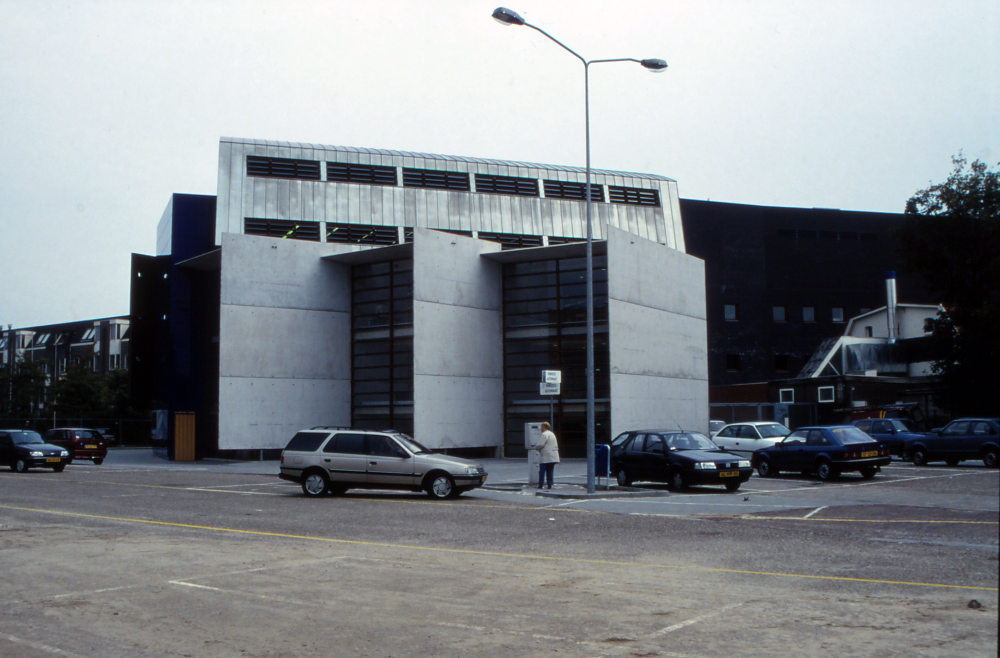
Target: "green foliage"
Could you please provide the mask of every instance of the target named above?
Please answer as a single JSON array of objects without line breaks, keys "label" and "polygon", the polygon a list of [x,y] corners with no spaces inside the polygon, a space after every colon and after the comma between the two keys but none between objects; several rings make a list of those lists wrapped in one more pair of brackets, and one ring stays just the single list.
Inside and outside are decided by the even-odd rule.
[{"label": "green foliage", "polygon": [[55,412],[60,417],[78,418],[87,417],[104,417],[106,395],[105,376],[93,371],[89,364],[89,359],[70,364],[64,375],[54,383],[50,392],[50,404],[47,413]]},{"label": "green foliage", "polygon": [[27,418],[35,415],[32,404],[37,404],[45,387],[47,377],[44,371],[49,362],[45,360],[23,360],[15,362],[10,368],[0,368],[0,416],[10,418]]},{"label": "green foliage", "polygon": [[1000,328],[1000,173],[978,160],[970,164],[960,155],[953,159],[954,169],[947,181],[920,191],[909,200],[906,207],[907,220],[897,232],[901,269],[922,275],[929,292],[936,294],[946,310],[930,323],[939,358],[934,364],[934,371],[940,378],[937,393],[937,403],[957,415],[996,414],[1000,401]]}]

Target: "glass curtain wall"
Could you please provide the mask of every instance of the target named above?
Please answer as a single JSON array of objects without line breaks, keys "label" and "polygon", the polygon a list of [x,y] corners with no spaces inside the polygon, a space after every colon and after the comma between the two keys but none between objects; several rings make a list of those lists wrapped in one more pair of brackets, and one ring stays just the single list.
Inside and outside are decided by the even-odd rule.
[{"label": "glass curtain wall", "polygon": [[413,264],[411,259],[352,266],[352,426],[367,429],[393,429],[413,435]]},{"label": "glass curtain wall", "polygon": [[[586,455],[586,262],[583,258],[504,264],[503,279],[504,305],[504,364],[505,454],[511,456],[524,455],[524,423],[549,420],[549,397],[538,394],[542,370],[562,370],[561,395],[554,398],[554,429],[559,439],[561,454],[570,458]],[[594,256],[595,401],[595,438],[597,443],[610,443],[610,381],[608,335],[607,256]]]}]

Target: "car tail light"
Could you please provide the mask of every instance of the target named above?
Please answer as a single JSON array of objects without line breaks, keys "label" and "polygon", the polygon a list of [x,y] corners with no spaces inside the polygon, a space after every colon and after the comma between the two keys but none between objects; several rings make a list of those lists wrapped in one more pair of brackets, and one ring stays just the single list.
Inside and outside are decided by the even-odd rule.
[{"label": "car tail light", "polygon": [[283,454],[280,456],[280,460],[279,463],[282,464],[283,464],[284,459],[284,455]]}]

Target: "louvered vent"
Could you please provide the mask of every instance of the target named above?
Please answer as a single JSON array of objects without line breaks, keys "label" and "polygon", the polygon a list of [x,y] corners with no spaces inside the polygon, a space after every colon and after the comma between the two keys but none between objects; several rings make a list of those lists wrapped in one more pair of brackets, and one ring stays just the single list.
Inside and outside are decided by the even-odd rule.
[{"label": "louvered vent", "polygon": [[396,168],[389,166],[379,166],[331,162],[327,162],[327,182],[345,182],[352,183],[395,186],[397,183]]},{"label": "louvered vent", "polygon": [[573,243],[585,242],[586,238],[565,237],[549,236],[548,241],[549,246]]},{"label": "louvered vent", "polygon": [[528,247],[536,247],[542,245],[542,236],[538,235],[529,235],[501,233],[478,232],[478,239],[500,243],[503,250]]},{"label": "louvered vent", "polygon": [[433,170],[403,168],[403,187],[439,189],[461,191],[470,191],[470,182],[468,173]]},{"label": "louvered vent", "polygon": [[382,226],[351,224],[343,224],[327,223],[327,243],[343,243],[377,245],[394,245],[398,243],[398,232],[396,226]]},{"label": "louvered vent", "polygon": [[247,155],[246,160],[248,176],[292,179],[315,180],[320,180],[320,162],[313,161],[265,157]]},{"label": "louvered vent", "polygon": [[653,189],[633,188],[613,186],[609,186],[609,195],[611,203],[649,206],[660,206],[660,201],[658,191]]},{"label": "louvered vent", "polygon": [[312,241],[319,241],[319,222],[314,222],[266,219],[244,218],[244,234],[287,239],[292,239]]},{"label": "louvered vent", "polygon": [[538,183],[537,179],[518,178],[476,174],[475,178],[477,192],[511,195],[530,196],[539,197]]},{"label": "louvered vent", "polygon": [[[552,198],[578,200],[582,201],[585,200],[586,183],[545,180],[544,185],[545,194],[546,198]],[[604,202],[603,185],[598,185],[591,183],[591,202]]]}]

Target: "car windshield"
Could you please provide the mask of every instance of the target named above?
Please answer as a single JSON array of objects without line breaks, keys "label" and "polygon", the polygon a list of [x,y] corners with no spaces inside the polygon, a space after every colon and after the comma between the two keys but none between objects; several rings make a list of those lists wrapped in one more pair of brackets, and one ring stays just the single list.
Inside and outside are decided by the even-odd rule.
[{"label": "car windshield", "polygon": [[43,444],[44,442],[39,434],[33,431],[17,431],[11,432],[11,436],[15,444],[21,445],[36,444]]},{"label": "car windshield", "polygon": [[667,443],[671,450],[719,450],[718,446],[713,442],[702,434],[695,432],[685,432],[667,436]]},{"label": "car windshield", "polygon": [[783,425],[778,423],[772,423],[774,424],[758,425],[757,428],[762,438],[771,438],[787,436],[791,431]]},{"label": "car windshield", "polygon": [[409,450],[412,454],[430,453],[430,450],[421,444],[417,442],[410,436],[400,433],[393,433],[392,436]]},{"label": "car windshield", "polygon": [[901,420],[890,420],[891,424],[894,429],[898,432],[912,432],[911,428],[907,425],[905,421]]},{"label": "car windshield", "polygon": [[869,443],[878,443],[866,433],[856,427],[850,427],[843,427],[833,428],[830,430],[842,445]]}]

